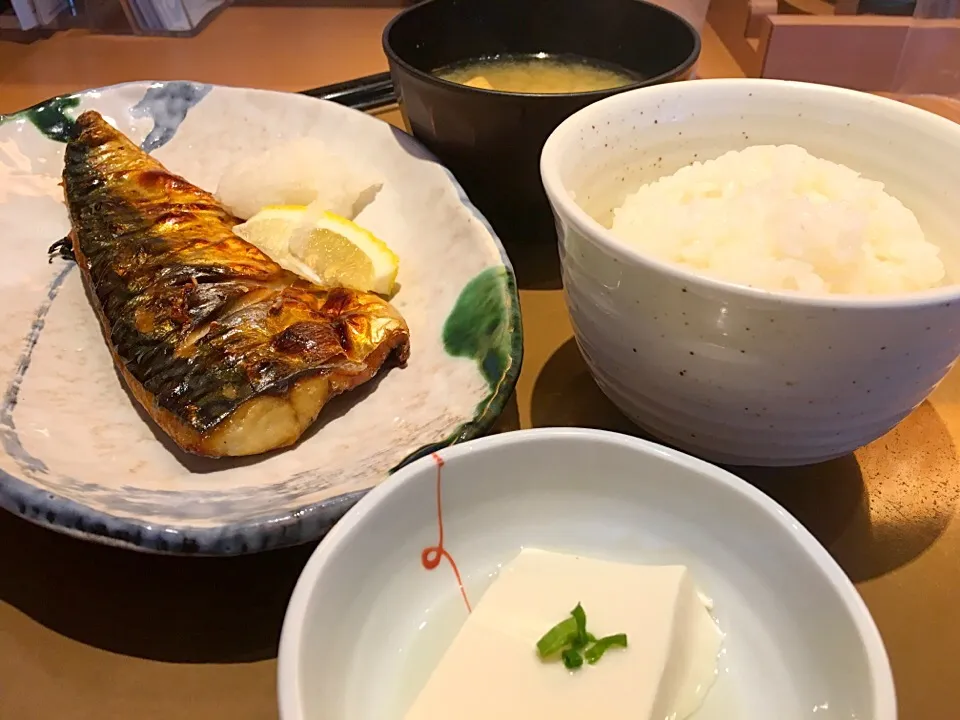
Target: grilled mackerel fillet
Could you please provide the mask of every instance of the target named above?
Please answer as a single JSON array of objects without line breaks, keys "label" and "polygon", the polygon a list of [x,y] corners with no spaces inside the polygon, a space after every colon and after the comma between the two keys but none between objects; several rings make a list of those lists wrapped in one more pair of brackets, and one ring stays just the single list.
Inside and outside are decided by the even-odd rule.
[{"label": "grilled mackerel fillet", "polygon": [[85,286],[120,374],[141,406],[184,451],[211,457],[252,455],[294,444],[332,397],[370,380],[387,362],[405,363],[409,353],[409,328],[396,310],[379,296],[345,289],[322,289],[285,270],[231,231],[238,222],[212,195],[169,172],[91,110],[78,117],[76,132],[66,147],[63,183],[72,224],[72,246]]}]

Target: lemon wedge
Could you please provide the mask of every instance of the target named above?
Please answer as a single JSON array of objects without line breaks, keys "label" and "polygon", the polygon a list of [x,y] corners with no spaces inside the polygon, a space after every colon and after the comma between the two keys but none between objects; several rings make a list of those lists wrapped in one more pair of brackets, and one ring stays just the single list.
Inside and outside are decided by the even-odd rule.
[{"label": "lemon wedge", "polygon": [[273,260],[289,271],[296,273],[317,284],[323,283],[321,277],[290,252],[289,242],[294,232],[304,220],[306,206],[267,206],[246,222],[234,227],[234,233],[266,254]]},{"label": "lemon wedge", "polygon": [[400,259],[384,242],[368,230],[345,218],[330,212],[307,206],[267,206],[244,223],[233,228],[236,234],[262,251],[283,267],[317,284],[330,287],[343,287],[386,295],[394,293]]},{"label": "lemon wedge", "polygon": [[394,290],[399,266],[399,258],[381,239],[352,221],[328,211],[314,211],[308,207],[304,220],[290,238],[290,249],[293,255],[317,273],[322,279],[325,285],[346,287],[390,296]]}]

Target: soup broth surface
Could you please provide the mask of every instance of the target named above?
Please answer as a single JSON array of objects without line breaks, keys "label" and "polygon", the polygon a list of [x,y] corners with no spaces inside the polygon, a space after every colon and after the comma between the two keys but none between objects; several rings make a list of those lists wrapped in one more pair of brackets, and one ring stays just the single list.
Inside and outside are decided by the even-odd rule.
[{"label": "soup broth surface", "polygon": [[574,93],[611,89],[636,82],[639,78],[621,69],[598,63],[579,56],[560,56],[541,53],[533,55],[504,55],[464,62],[438,70],[434,74],[443,79],[472,87],[505,92],[545,94]]}]

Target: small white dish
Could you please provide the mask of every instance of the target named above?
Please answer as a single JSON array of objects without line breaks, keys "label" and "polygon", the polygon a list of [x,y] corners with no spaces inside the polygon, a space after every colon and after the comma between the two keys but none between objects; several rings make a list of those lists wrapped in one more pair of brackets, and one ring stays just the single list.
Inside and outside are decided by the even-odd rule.
[{"label": "small white dish", "polygon": [[[361,500],[320,544],[303,571],[289,604],[280,641],[278,679],[281,720],[400,720],[468,615],[451,565],[444,560],[431,570],[425,569],[439,544],[457,564],[467,597],[475,604],[502,566],[526,546],[636,563],[680,563],[688,566],[703,592],[714,600],[714,615],[725,634],[718,680],[693,720],[801,720],[896,720],[897,712],[890,666],[877,629],[855,588],[820,544],[782,508],[749,484],[705,462],[639,439],[598,430],[540,429],[501,434],[448,448],[405,467]],[[443,525],[439,536],[438,498]]]},{"label": "small white dish", "polygon": [[[543,182],[557,219],[564,290],[576,338],[590,371],[605,394],[638,425],[672,445],[715,462],[748,465],[803,465],[842,456],[882,436],[920,404],[952,367],[960,351],[960,218],[956,211],[956,188],[960,186],[960,125],[905,103],[836,87],[763,79],[710,79],[637,89],[590,105],[564,121],[545,143],[541,164]],[[707,278],[647,256],[615,237],[608,229],[613,210],[641,185],[698,160],[713,159],[728,151],[766,143],[802,145],[815,156],[844,164],[886,185],[887,190],[914,211],[929,240],[940,247],[951,285],[902,296],[811,296],[763,291]]]}]

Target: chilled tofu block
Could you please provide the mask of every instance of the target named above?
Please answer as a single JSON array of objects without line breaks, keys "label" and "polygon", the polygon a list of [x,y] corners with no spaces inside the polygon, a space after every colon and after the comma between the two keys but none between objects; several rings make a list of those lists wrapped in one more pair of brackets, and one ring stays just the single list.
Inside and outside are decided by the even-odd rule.
[{"label": "chilled tofu block", "polygon": [[[648,566],[617,563],[526,548],[509,564],[482,597],[406,715],[404,720],[552,720],[594,718],[609,720],[683,719],[694,712],[715,680],[721,636],[688,571],[684,566]],[[537,656],[536,643],[547,631],[567,617],[579,602],[585,612],[587,630],[597,638],[625,632],[629,647],[609,649],[596,663],[569,670],[556,658],[546,661]]]}]

